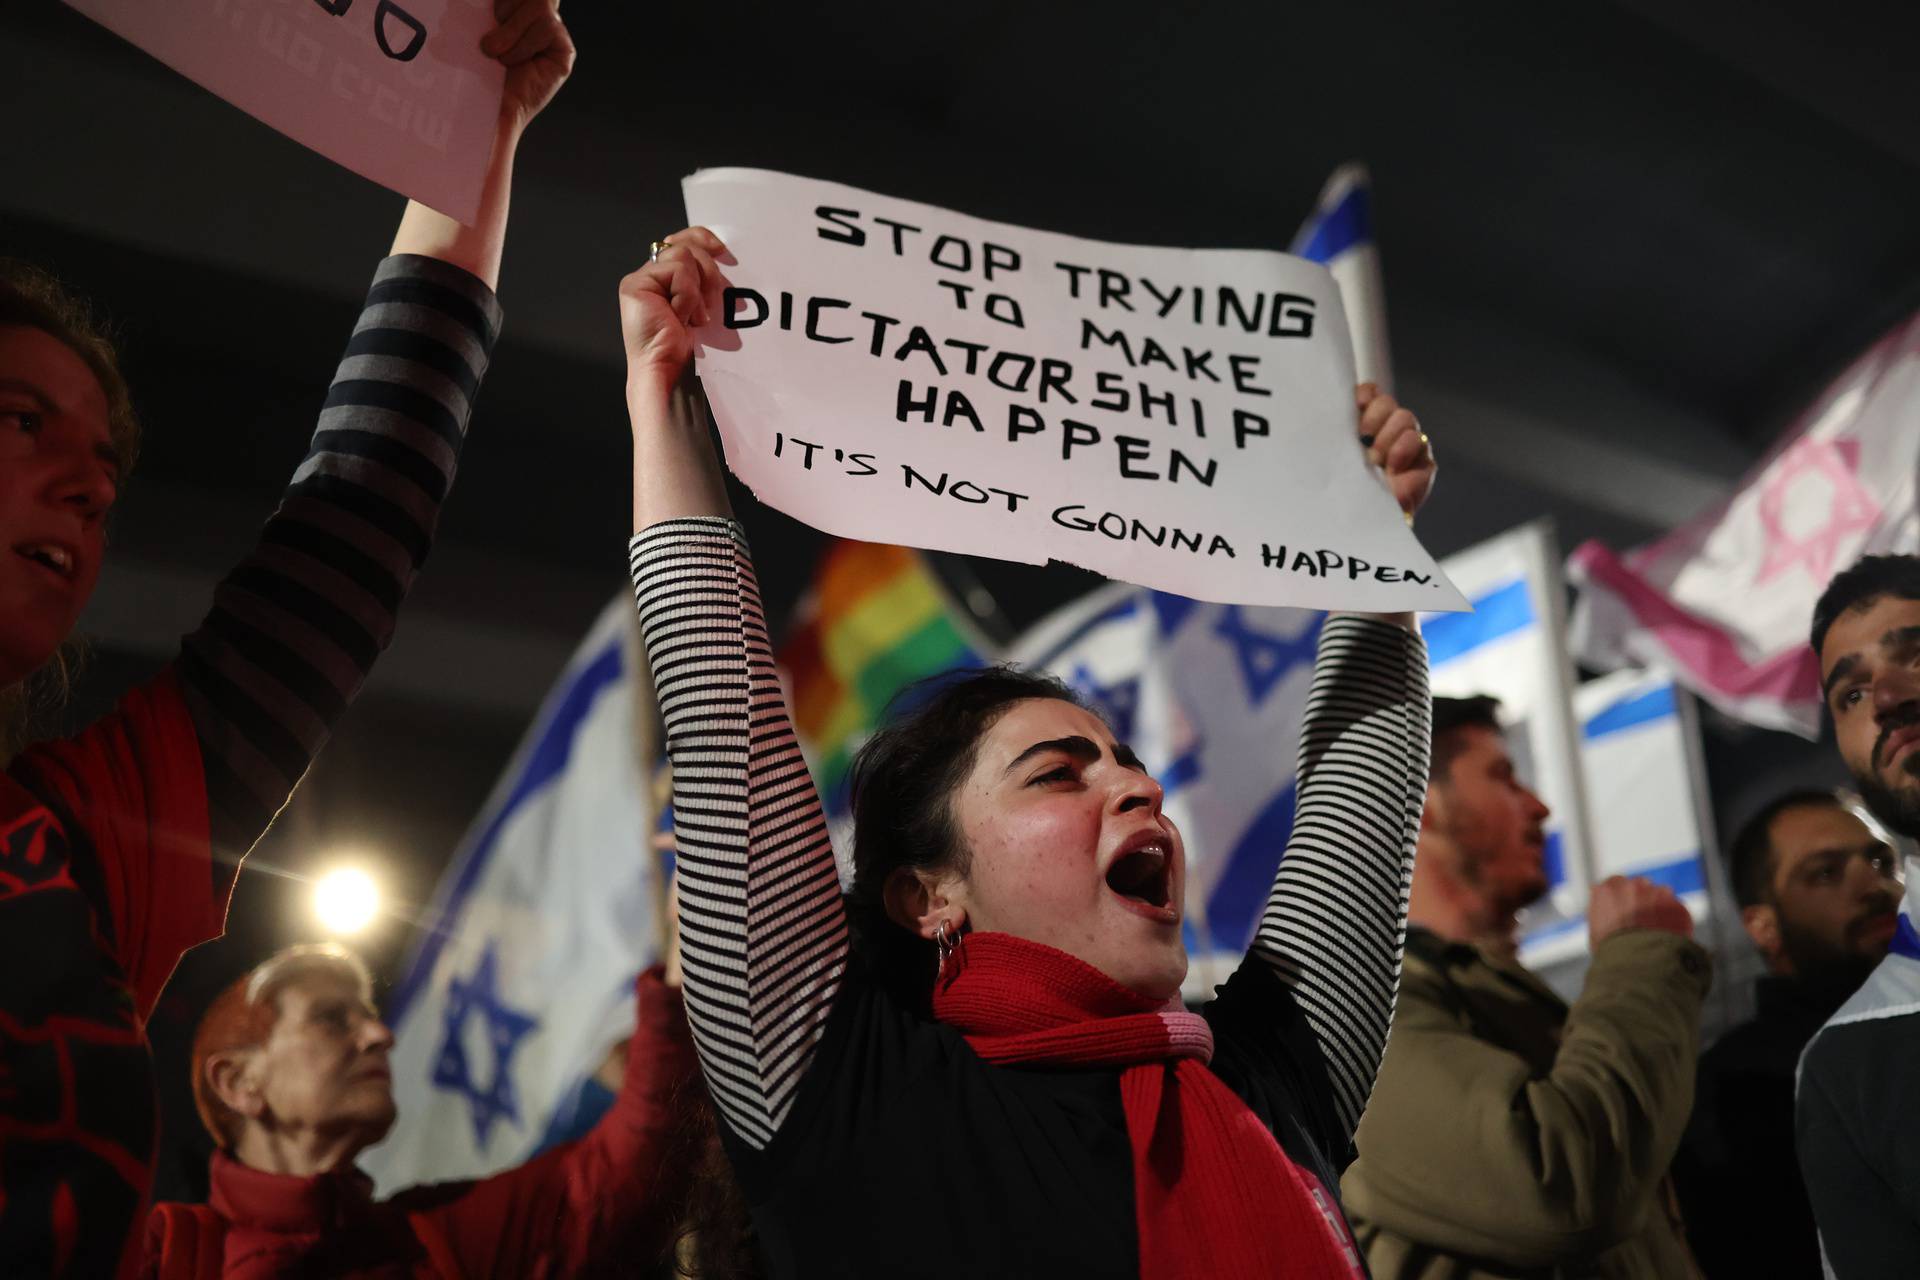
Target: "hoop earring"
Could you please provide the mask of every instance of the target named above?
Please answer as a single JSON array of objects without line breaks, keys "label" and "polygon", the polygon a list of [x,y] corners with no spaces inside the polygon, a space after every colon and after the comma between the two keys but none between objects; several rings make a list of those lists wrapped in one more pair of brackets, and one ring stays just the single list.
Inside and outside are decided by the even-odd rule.
[{"label": "hoop earring", "polygon": [[959,935],[952,927],[950,921],[943,919],[938,926],[933,939],[937,948],[938,960],[936,974],[943,973],[949,959],[959,948]]}]

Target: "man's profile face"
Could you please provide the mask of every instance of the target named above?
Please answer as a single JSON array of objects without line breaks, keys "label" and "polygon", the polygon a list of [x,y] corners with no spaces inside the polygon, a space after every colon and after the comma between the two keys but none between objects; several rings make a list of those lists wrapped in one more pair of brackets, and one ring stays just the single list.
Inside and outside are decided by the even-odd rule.
[{"label": "man's profile face", "polygon": [[1517,910],[1539,899],[1549,888],[1545,865],[1546,838],[1543,824],[1551,811],[1519,778],[1502,734],[1483,726],[1469,725],[1452,730],[1448,746],[1456,752],[1428,799],[1439,828],[1458,848],[1461,860],[1457,875],[1502,911]]},{"label": "man's profile face", "polygon": [[396,1116],[388,1057],[394,1037],[348,976],[318,971],[293,980],[277,994],[277,1019],[255,1065],[269,1117],[276,1126],[338,1133],[358,1131],[367,1146],[384,1136]]},{"label": "man's profile face", "polygon": [[1885,956],[1894,931],[1901,890],[1894,851],[1858,817],[1837,805],[1794,806],[1775,816],[1768,831],[1773,854],[1770,896],[1777,923],[1777,941],[1772,947],[1762,944],[1777,969],[1822,985],[1853,990]]},{"label": "man's profile face", "polygon": [[1904,835],[1920,837],[1920,601],[1883,596],[1835,618],[1823,641],[1820,657],[1823,694],[1834,723],[1841,754],[1869,807],[1887,826]]}]

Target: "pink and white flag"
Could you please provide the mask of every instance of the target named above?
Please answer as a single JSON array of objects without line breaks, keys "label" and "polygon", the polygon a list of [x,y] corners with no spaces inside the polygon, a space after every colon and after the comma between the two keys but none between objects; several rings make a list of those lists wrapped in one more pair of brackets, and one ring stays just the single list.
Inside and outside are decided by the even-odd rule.
[{"label": "pink and white flag", "polygon": [[1582,661],[1607,670],[1632,665],[1663,667],[1717,709],[1752,724],[1818,737],[1820,722],[1818,663],[1807,642],[1812,607],[1832,576],[1864,554],[1920,551],[1920,513],[1916,506],[1916,471],[1920,469],[1920,313],[1882,338],[1822,394],[1725,501],[1648,545],[1620,555],[1591,540],[1570,556],[1567,576],[1582,589],[1569,627],[1574,652]]}]

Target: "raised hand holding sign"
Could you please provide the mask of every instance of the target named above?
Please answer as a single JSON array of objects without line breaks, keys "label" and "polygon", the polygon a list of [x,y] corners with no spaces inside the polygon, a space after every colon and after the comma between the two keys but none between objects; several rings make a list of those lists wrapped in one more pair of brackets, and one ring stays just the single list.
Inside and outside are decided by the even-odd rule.
[{"label": "raised hand holding sign", "polygon": [[1412,413],[1400,405],[1396,398],[1370,382],[1356,387],[1356,404],[1360,413],[1359,434],[1369,462],[1380,469],[1409,523],[1431,492],[1437,468],[1429,440]]},{"label": "raised hand holding sign", "polygon": [[[464,223],[475,219],[501,119],[512,56],[498,61],[481,39],[511,14],[526,23],[521,36],[553,16],[553,0],[298,0],[171,0],[66,0],[70,5],[279,132],[380,184],[420,201]],[[564,77],[547,62],[547,97]],[[518,121],[523,124],[540,108],[541,98]]]},{"label": "raised hand holding sign", "polygon": [[481,40],[481,51],[507,68],[500,110],[503,130],[520,131],[548,104],[571,73],[577,55],[572,37],[558,13],[559,0],[491,0],[499,24]]}]

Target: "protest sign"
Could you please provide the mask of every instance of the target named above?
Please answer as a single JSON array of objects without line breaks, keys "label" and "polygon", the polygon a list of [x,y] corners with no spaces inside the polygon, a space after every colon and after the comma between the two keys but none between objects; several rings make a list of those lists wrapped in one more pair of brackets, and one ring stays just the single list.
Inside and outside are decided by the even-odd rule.
[{"label": "protest sign", "polygon": [[1153,248],[1108,244],[1001,224],[829,183],[751,169],[701,171],[683,184],[690,218],[721,235],[734,256],[720,310],[697,335],[699,368],[733,470],[766,503],[838,536],[1037,563],[1058,558],[1118,579],[1212,602],[1394,610],[1456,610],[1465,603],[1413,537],[1356,439],[1351,343],[1337,288],[1325,268],[1275,252]]},{"label": "protest sign", "polygon": [[504,86],[504,67],[480,52],[480,40],[494,25],[490,0],[65,0],[73,7],[267,125],[366,177],[469,224],[477,214]]}]

